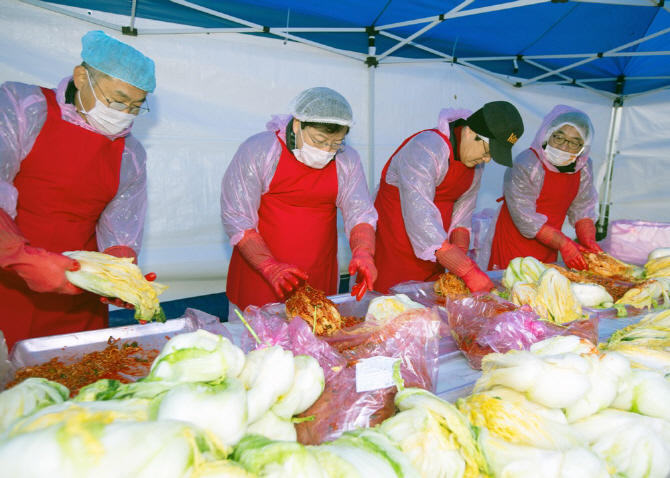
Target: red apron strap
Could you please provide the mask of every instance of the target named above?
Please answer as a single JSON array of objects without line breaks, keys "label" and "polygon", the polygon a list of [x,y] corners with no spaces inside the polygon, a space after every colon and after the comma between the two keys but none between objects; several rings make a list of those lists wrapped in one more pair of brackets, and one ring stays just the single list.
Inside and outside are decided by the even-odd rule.
[{"label": "red apron strap", "polygon": [[[67,250],[97,250],[95,227],[102,212],[118,191],[120,168],[125,142],[124,138],[111,140],[102,135],[85,129],[62,119],[60,109],[54,90],[42,89],[47,103],[47,119],[31,151],[22,162],[14,183],[19,193],[16,222],[32,246],[44,248],[52,252],[63,252]],[[42,294],[31,291],[19,277],[8,271],[0,270],[0,303],[2,307],[0,326],[7,338],[9,346],[21,339],[107,327],[107,306],[100,303],[99,296],[89,293],[73,296],[58,294]]]},{"label": "red apron strap", "polygon": [[[520,233],[511,216],[506,202],[504,202],[497,221],[488,268],[491,270],[495,268],[502,269],[506,268],[511,260],[517,257],[533,256],[541,262],[550,263],[557,261],[558,251],[542,244],[534,238],[526,238]],[[546,216],[547,220],[546,224],[561,230],[569,208],[579,191],[580,174],[562,173],[551,171],[543,164],[545,175],[541,191],[536,201],[536,211]]]},{"label": "red apron strap", "polygon": [[445,270],[439,263],[420,259],[416,257],[405,227],[398,188],[387,183],[386,176],[389,166],[395,154],[415,136],[425,131],[438,133],[449,147],[449,169],[444,179],[437,187],[434,201],[443,219],[445,229],[449,228],[454,202],[471,186],[474,172],[455,159],[453,149],[448,138],[437,129],[420,131],[406,139],[387,162],[383,170],[379,189],[375,202],[375,206],[379,215],[376,240],[375,264],[378,270],[378,278],[375,284],[375,290],[384,293],[388,293],[389,288],[401,282],[410,280],[425,281],[434,280]]},{"label": "red apron strap", "polygon": [[[267,193],[261,196],[258,229],[277,261],[293,264],[307,271],[310,285],[325,292],[329,295],[336,294],[339,280],[339,269],[337,261],[337,211],[336,204],[338,189],[336,160],[331,161],[324,169],[310,168],[297,160],[277,133],[282,149],[278,165]],[[279,300],[269,283],[246,261],[235,246],[228,273],[226,294],[231,302],[243,310],[249,305],[261,306]]]}]

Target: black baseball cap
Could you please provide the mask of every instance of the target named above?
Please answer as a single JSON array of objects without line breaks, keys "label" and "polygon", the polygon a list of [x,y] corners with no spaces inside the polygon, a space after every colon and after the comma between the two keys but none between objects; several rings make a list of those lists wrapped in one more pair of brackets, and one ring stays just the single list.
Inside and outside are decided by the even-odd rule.
[{"label": "black baseball cap", "polygon": [[488,103],[467,118],[467,125],[476,133],[489,139],[489,146],[492,159],[502,165],[509,167],[513,164],[511,151],[512,147],[522,135],[524,131],[523,121],[516,107],[505,101],[495,101]]}]

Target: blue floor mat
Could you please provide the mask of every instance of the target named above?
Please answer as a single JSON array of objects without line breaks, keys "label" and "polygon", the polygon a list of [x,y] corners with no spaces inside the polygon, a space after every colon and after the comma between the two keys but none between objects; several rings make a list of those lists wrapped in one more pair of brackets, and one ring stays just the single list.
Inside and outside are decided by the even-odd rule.
[{"label": "blue floor mat", "polygon": [[[170,301],[162,302],[161,305],[168,319],[175,319],[183,316],[186,309],[189,308],[197,309],[215,316],[223,322],[227,321],[228,314],[229,302],[225,293],[213,294]],[[118,310],[110,311],[109,316],[109,327],[132,325],[137,323],[134,318],[134,310]]]}]

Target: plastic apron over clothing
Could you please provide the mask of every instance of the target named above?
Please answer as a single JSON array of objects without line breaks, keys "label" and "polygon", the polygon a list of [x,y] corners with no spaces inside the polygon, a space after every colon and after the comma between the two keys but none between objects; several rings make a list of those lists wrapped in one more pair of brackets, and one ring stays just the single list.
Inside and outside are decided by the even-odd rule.
[{"label": "plastic apron over clothing", "polygon": [[[558,251],[541,243],[534,238],[527,238],[522,235],[514,223],[505,201],[501,209],[496,225],[488,268],[489,270],[506,268],[511,260],[517,257],[524,257],[531,256],[544,263],[551,263],[557,261]],[[546,224],[560,231],[565,220],[568,210],[578,193],[580,182],[580,174],[561,173],[549,170],[542,162],[545,174],[541,191],[536,202],[536,211],[547,217]]]},{"label": "plastic apron over clothing", "polygon": [[[385,294],[389,292],[389,288],[401,282],[412,280],[425,282],[435,280],[446,270],[437,262],[417,258],[406,230],[402,213],[400,196],[398,188],[387,183],[386,174],[393,158],[413,137],[425,131],[431,131],[439,134],[449,147],[449,164],[446,176],[436,188],[434,202],[441,214],[444,230],[448,231],[451,223],[454,204],[471,186],[474,178],[474,168],[468,168],[455,158],[453,148],[448,137],[435,128],[419,132],[407,138],[393,154],[383,169],[378,193],[374,204],[380,217],[377,225],[375,263],[379,273],[373,289]],[[455,136],[460,138],[461,126],[454,129]]]},{"label": "plastic apron over clothing", "polygon": [[[98,133],[87,130],[62,119],[54,91],[42,88],[47,104],[47,119],[30,152],[22,162],[13,184],[19,192],[18,198],[16,224],[32,246],[58,253],[76,250],[97,251],[96,226],[99,218],[106,206],[115,196],[119,187],[120,167],[126,138],[112,140]],[[108,306],[101,303],[98,295],[88,292],[77,295],[35,292],[28,288],[24,281],[12,271],[0,270],[0,324],[10,348],[17,340],[103,328],[108,326]]]},{"label": "plastic apron over clothing", "polygon": [[[339,281],[339,268],[337,260],[337,211],[336,202],[338,189],[336,160],[331,161],[322,169],[311,168],[297,160],[277,133],[277,138],[281,145],[282,151],[268,191],[262,195],[259,210],[258,231],[264,239],[277,262],[292,264],[306,271],[309,277],[308,282],[312,287],[323,291],[328,295],[336,294]],[[235,245],[229,267],[226,292],[230,301],[242,310],[251,305],[260,306],[279,301],[275,291],[260,272],[250,265]]]}]

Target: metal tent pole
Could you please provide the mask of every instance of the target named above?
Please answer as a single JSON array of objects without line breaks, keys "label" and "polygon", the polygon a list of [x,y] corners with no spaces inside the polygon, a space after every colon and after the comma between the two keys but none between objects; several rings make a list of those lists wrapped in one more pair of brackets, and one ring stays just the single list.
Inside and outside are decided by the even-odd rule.
[{"label": "metal tent pole", "polygon": [[368,27],[368,57],[366,61],[368,68],[368,160],[367,177],[370,194],[374,193],[375,180],[374,182],[375,139],[374,131],[375,125],[375,71],[378,64],[376,57],[375,34],[376,32],[374,27]]},{"label": "metal tent pole", "polygon": [[618,141],[620,130],[623,102],[622,98],[618,98],[613,104],[613,108],[608,142],[607,147],[607,170],[600,192],[601,201],[599,205],[599,218],[596,224],[596,239],[601,240],[605,238],[608,230],[611,199],[611,187],[613,172],[613,167],[614,159],[617,153]]}]

